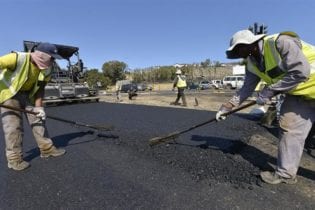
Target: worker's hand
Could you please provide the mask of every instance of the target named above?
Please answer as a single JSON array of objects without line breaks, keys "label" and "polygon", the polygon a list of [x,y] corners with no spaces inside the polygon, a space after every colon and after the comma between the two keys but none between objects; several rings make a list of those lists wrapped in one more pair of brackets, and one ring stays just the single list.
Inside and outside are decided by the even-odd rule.
[{"label": "worker's hand", "polygon": [[172,91],[175,91],[175,88],[172,88]]},{"label": "worker's hand", "polygon": [[226,116],[223,116],[221,115],[229,112],[232,111],[233,106],[232,104],[228,102],[229,103],[222,104],[219,110],[216,114],[216,120],[218,121],[227,119],[226,118]]},{"label": "worker's hand", "polygon": [[38,113],[36,115],[36,117],[41,119],[44,120],[46,119],[46,114],[44,110],[44,107],[34,107],[34,112]]},{"label": "worker's hand", "polygon": [[258,93],[258,98],[257,96],[256,102],[257,104],[262,106],[268,103],[270,103],[271,99],[275,94],[275,92],[271,90],[267,87],[266,86],[263,90]]}]

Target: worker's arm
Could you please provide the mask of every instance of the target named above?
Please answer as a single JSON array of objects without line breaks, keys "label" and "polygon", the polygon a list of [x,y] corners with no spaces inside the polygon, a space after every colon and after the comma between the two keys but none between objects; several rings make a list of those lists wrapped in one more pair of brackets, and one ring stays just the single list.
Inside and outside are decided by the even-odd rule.
[{"label": "worker's arm", "polygon": [[277,47],[282,58],[282,62],[279,66],[280,70],[286,73],[285,74],[282,79],[275,83],[269,86],[269,89],[275,92],[287,92],[295,88],[298,84],[307,80],[310,74],[310,65],[308,62],[301,49],[302,49],[301,41],[297,38],[285,35],[281,35],[277,41]]},{"label": "worker's arm", "polygon": [[173,82],[173,89],[177,86],[178,78],[178,76],[176,76]]},{"label": "worker's arm", "polygon": [[40,89],[39,87],[39,89],[35,95],[35,107],[43,107],[43,101],[45,90],[44,90],[46,83],[41,81],[42,82],[39,82]]},{"label": "worker's arm", "polygon": [[16,68],[17,60],[17,54],[15,53],[10,53],[0,57],[0,71],[1,69],[5,69],[14,70]]},{"label": "worker's arm", "polygon": [[234,106],[238,106],[243,102],[249,97],[252,95],[257,85],[260,81],[261,79],[256,75],[246,70],[245,76],[245,80],[243,85],[240,90],[238,90],[234,96],[233,96],[229,102],[230,103]]}]

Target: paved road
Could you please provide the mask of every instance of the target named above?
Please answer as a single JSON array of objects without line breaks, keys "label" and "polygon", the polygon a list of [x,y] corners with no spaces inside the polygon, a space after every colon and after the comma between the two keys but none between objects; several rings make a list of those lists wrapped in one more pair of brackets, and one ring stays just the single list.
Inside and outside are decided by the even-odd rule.
[{"label": "paved road", "polygon": [[[228,121],[205,126],[183,135],[174,143],[159,145],[150,149],[148,145],[148,140],[153,137],[180,129],[186,128],[215,116],[213,112],[135,105],[103,103],[99,102],[46,108],[48,114],[76,121],[97,124],[113,124],[117,128],[111,132],[96,132],[83,128],[78,128],[52,120],[47,120],[47,125],[50,135],[57,146],[66,148],[67,154],[61,157],[44,160],[39,157],[39,152],[28,129],[25,130],[24,147],[24,158],[31,163],[31,167],[25,171],[17,172],[7,169],[4,152],[4,141],[0,141],[1,152],[0,165],[0,209],[162,209],[315,209],[315,201],[299,193],[298,186],[281,185],[276,187],[263,184],[258,177],[259,169],[266,168],[265,160],[276,161],[266,154],[246,144],[247,137],[254,133],[258,133],[272,139],[274,136],[245,115],[235,115],[230,117]],[[308,171],[304,177],[314,182],[315,176],[313,171]],[[1,130],[0,136],[3,140],[3,134]]]}]

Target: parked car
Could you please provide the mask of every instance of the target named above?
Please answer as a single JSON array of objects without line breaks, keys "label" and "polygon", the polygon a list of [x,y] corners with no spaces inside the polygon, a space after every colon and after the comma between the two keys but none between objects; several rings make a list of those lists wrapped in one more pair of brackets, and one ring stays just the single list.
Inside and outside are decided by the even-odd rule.
[{"label": "parked car", "polygon": [[130,84],[123,84],[121,87],[121,92],[125,92],[126,93],[132,91],[136,92],[138,91],[138,87],[137,84],[132,83]]},{"label": "parked car", "polygon": [[199,87],[201,90],[210,89],[212,84],[210,81],[204,80],[205,81],[201,81],[199,84]]},{"label": "parked car", "polygon": [[191,90],[195,89],[199,89],[199,83],[197,82],[187,82],[187,89]]},{"label": "parked car", "polygon": [[144,91],[148,90],[151,91],[153,89],[152,86],[145,83],[141,83],[137,84],[137,87],[138,91]]},{"label": "parked car", "polygon": [[223,87],[223,83],[222,80],[212,80],[212,87],[216,89],[219,89]]},{"label": "parked car", "polygon": [[241,75],[234,75],[232,76],[225,76],[223,79],[223,85],[225,88],[232,89],[238,89],[242,87],[244,83],[245,76]]},{"label": "parked car", "polygon": [[145,91],[147,89],[147,85],[143,83],[139,83],[138,85],[137,83],[137,87],[138,91]]}]

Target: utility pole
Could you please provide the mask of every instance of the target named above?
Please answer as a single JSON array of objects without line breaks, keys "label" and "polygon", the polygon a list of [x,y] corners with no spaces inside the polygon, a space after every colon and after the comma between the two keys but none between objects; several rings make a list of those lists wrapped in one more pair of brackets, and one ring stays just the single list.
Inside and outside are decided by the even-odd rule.
[{"label": "utility pole", "polygon": [[256,22],[252,25],[254,26],[249,26],[248,29],[249,30],[253,32],[253,34],[257,35],[258,34],[267,34],[268,32],[267,27],[268,29],[268,26],[264,24],[260,24],[260,25]]}]

